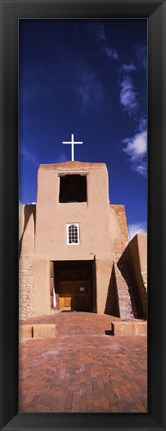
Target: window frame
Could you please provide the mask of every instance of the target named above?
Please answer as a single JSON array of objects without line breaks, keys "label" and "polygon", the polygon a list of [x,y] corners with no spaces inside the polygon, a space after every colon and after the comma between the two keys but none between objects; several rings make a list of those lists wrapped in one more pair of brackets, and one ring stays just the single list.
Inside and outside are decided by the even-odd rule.
[{"label": "window frame", "polygon": [[[67,223],[66,227],[67,235],[67,245],[72,246],[76,246],[80,245],[80,240],[79,227],[79,223]],[[77,229],[77,234],[78,240],[77,244],[76,242],[69,242],[69,230],[70,226],[75,226]]]}]

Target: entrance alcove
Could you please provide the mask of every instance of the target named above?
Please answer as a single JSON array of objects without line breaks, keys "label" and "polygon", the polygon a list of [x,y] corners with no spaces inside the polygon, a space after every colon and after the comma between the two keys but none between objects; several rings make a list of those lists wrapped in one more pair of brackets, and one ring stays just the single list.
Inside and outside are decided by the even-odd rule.
[{"label": "entrance alcove", "polygon": [[95,264],[93,260],[84,260],[78,261],[53,261],[53,287],[57,298],[58,296],[58,309],[63,311],[75,311],[96,312],[96,299],[95,276],[94,277],[95,271],[94,266]]}]

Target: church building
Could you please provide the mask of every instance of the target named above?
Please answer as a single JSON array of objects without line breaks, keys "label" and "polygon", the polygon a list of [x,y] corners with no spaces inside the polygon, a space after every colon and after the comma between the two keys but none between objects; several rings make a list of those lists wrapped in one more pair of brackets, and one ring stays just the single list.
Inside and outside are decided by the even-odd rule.
[{"label": "church building", "polygon": [[57,310],[62,311],[78,311],[100,313],[106,313],[125,319],[146,318],[147,310],[147,267],[146,234],[136,235],[130,242],[128,236],[128,230],[124,205],[109,204],[108,175],[106,164],[72,161],[63,163],[49,164],[40,164],[38,171],[37,204],[20,205],[20,220],[19,224],[20,236],[20,267],[19,288],[20,318],[24,319],[33,315],[44,315],[53,313]]}]

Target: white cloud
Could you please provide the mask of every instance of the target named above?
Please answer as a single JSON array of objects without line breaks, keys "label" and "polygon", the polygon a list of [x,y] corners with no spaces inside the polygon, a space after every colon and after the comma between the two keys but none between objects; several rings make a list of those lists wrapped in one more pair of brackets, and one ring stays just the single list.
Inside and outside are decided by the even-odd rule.
[{"label": "white cloud", "polygon": [[147,156],[147,138],[146,123],[146,119],[142,118],[140,121],[138,128],[138,132],[133,136],[130,138],[126,138],[122,141],[124,145],[123,150],[129,157],[129,159],[131,163],[132,169],[140,175],[146,177],[147,173],[146,154]]},{"label": "white cloud", "polygon": [[130,156],[132,161],[138,160],[139,159],[146,154],[147,148],[147,132],[145,131],[138,133],[131,138],[127,138],[123,140],[123,143],[126,144],[126,148],[124,148],[124,152],[125,152]]},{"label": "white cloud", "polygon": [[140,92],[136,91],[134,81],[134,77],[131,76],[134,71],[136,79],[137,77],[136,73],[140,66],[140,62],[143,62],[145,58],[146,48],[147,47],[143,46],[137,45],[135,49],[135,55],[134,62],[132,59],[128,64],[124,63],[122,64],[119,70],[120,76],[120,103],[124,111],[126,111],[129,117],[133,119],[137,124],[136,132],[132,137],[123,139],[123,150],[127,155],[131,164],[131,168],[141,176],[146,177],[147,173],[147,165],[146,161],[147,147],[147,120],[144,116],[144,101],[142,100]]},{"label": "white cloud", "polygon": [[109,57],[113,59],[118,60],[119,58],[117,51],[107,46],[105,46],[102,48],[102,52],[108,56]]},{"label": "white cloud", "polygon": [[[133,117],[135,120],[142,115],[143,117],[143,111],[142,109],[145,103],[145,96],[140,89],[140,84],[138,81],[138,72],[140,72],[140,66],[145,65],[146,55],[146,46],[136,45],[134,51],[133,58],[127,63],[122,63],[119,69],[120,79],[120,102],[122,106],[123,110],[124,110],[128,113],[129,117]],[[145,70],[143,70],[142,78],[145,84],[146,77]]]},{"label": "white cloud", "polygon": [[123,64],[120,70],[123,72],[127,72],[128,73],[129,72],[136,71],[136,68],[134,64],[130,63],[131,64]]},{"label": "white cloud", "polygon": [[39,163],[39,161],[38,161],[36,156],[33,153],[26,149],[26,148],[23,144],[20,149],[20,153],[23,157],[24,160],[29,162],[36,167],[38,167]]},{"label": "white cloud", "polygon": [[139,132],[144,131],[147,129],[147,118],[144,118],[144,117],[140,119],[139,124],[139,129],[141,131]]},{"label": "white cloud", "polygon": [[143,163],[143,162],[137,166],[136,165],[134,170],[139,174],[145,177],[147,176],[147,168],[146,163]]},{"label": "white cloud", "polygon": [[90,25],[90,29],[93,31],[95,38],[99,45],[103,54],[115,60],[119,60],[119,58],[118,54],[116,50],[109,46],[106,35],[104,25],[99,21],[94,22],[96,23],[91,23]]},{"label": "white cloud", "polygon": [[131,240],[137,233],[142,233],[147,231],[147,226],[146,222],[139,222],[141,223],[137,222],[139,223],[132,224],[128,226],[129,230],[129,236]]},{"label": "white cloud", "polygon": [[129,76],[122,80],[121,82],[120,101],[120,102],[124,109],[125,110],[130,114],[137,108],[137,101],[136,97],[137,93],[135,92],[133,83],[130,77]]}]

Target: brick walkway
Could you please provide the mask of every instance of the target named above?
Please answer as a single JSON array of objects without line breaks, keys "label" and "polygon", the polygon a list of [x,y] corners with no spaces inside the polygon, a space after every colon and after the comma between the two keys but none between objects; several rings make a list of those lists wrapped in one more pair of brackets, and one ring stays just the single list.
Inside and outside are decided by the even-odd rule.
[{"label": "brick walkway", "polygon": [[113,337],[109,333],[112,317],[107,315],[100,315],[88,313],[62,312],[48,317],[27,319],[25,323],[56,323],[56,339],[28,339],[20,342],[20,357],[19,368],[20,372],[19,405],[19,412],[147,412],[146,354],[147,340],[145,336],[129,337]]}]

